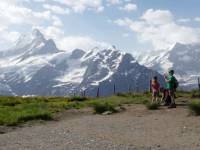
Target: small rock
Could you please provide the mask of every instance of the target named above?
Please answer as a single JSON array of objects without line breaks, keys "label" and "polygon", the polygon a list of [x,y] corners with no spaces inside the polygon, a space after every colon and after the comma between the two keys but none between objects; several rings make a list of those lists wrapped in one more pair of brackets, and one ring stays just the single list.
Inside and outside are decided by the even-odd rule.
[{"label": "small rock", "polygon": [[122,111],[121,107],[117,107],[115,109],[117,112],[121,112]]},{"label": "small rock", "polygon": [[125,107],[119,106],[114,109],[118,112],[121,112],[125,110]]},{"label": "small rock", "polygon": [[109,115],[113,113],[110,111],[106,111],[101,114],[103,115]]},{"label": "small rock", "polygon": [[158,145],[156,146],[160,148],[161,146],[162,145]]}]

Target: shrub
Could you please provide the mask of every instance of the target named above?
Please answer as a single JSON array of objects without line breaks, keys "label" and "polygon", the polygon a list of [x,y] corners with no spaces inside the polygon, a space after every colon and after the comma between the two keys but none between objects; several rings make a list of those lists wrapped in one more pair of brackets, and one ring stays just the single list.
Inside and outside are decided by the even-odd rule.
[{"label": "shrub", "polygon": [[142,104],[146,104],[149,103],[149,100],[146,99],[142,101]]},{"label": "shrub", "polygon": [[71,101],[85,101],[89,99],[87,97],[75,96],[73,97],[72,97],[68,100]]},{"label": "shrub", "polygon": [[23,103],[23,101],[18,97],[13,97],[15,98],[11,97],[3,96],[5,97],[0,97],[0,106],[13,106]]},{"label": "shrub", "polygon": [[192,114],[196,115],[200,115],[200,100],[194,100],[190,102],[188,106],[190,111],[192,112]]},{"label": "shrub", "polygon": [[130,97],[131,94],[129,93],[117,93],[116,96],[123,97]]},{"label": "shrub", "polygon": [[86,103],[81,102],[77,101],[72,101],[74,102],[70,102],[66,105],[65,106],[64,108],[67,109],[80,109],[86,107]]},{"label": "shrub", "polygon": [[155,103],[149,103],[149,102],[145,104],[147,108],[147,109],[152,110],[157,110],[159,108],[159,104]]},{"label": "shrub", "polygon": [[200,91],[196,90],[193,90],[191,93],[191,98],[200,98]]},{"label": "shrub", "polygon": [[112,113],[116,113],[117,111],[115,108],[116,106],[110,103],[106,102],[104,103],[93,103],[93,106],[95,113],[100,114],[105,113],[103,112],[110,111]]},{"label": "shrub", "polygon": [[42,113],[28,114],[20,116],[18,119],[18,122],[26,122],[32,120],[40,120],[38,119],[45,120],[52,120],[53,117],[52,117],[51,113],[45,112]]}]

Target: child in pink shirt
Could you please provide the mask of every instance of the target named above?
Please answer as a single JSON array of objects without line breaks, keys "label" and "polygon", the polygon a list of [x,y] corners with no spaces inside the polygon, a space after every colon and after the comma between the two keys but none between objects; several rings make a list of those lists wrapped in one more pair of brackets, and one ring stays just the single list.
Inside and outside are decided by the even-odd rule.
[{"label": "child in pink shirt", "polygon": [[154,101],[158,102],[159,95],[160,85],[158,81],[156,75],[152,80],[151,84],[152,94],[152,104]]}]

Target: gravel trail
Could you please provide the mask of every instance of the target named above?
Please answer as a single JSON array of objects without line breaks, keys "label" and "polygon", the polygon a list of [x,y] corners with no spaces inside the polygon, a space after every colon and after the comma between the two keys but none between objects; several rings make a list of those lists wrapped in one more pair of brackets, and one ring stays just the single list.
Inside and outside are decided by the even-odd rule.
[{"label": "gravel trail", "polygon": [[142,105],[133,105],[131,106],[127,106],[127,110],[121,113],[110,115],[96,115],[92,114],[91,110],[72,110],[64,113],[59,121],[53,121],[42,124],[38,124],[31,126],[26,126],[4,134],[0,134],[0,150],[200,150],[200,117],[188,116],[188,110],[182,106],[180,106],[175,109],[168,109],[163,107],[159,110],[152,111],[148,110]]}]

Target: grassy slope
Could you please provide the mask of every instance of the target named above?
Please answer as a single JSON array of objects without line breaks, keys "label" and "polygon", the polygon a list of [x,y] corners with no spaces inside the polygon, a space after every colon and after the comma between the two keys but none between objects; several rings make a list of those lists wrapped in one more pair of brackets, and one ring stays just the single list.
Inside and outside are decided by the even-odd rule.
[{"label": "grassy slope", "polygon": [[[66,109],[69,109],[74,108],[78,109],[86,107],[92,107],[96,109],[111,109],[111,110],[116,107],[125,104],[143,104],[149,101],[151,96],[149,93],[143,94],[145,93],[141,94],[119,94],[115,96],[99,98],[95,98],[75,97],[70,98],[64,97],[29,97],[25,98],[21,97],[0,97],[0,125],[15,125],[31,120],[41,119],[44,120],[49,120],[53,119],[54,114],[58,112],[63,111]],[[176,96],[182,96],[189,99],[191,97],[191,93],[180,92],[176,94],[178,95]]]}]

